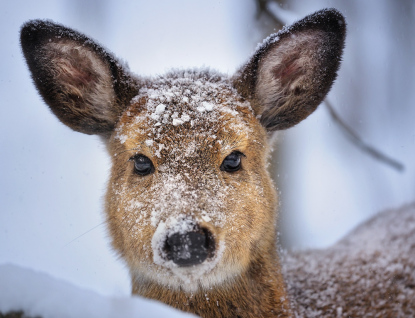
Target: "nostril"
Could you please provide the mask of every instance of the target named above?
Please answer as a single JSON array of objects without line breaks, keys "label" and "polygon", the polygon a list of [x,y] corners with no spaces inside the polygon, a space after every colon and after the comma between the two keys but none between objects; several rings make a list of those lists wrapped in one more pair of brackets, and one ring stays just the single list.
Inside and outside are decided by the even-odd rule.
[{"label": "nostril", "polygon": [[208,229],[204,228],[202,230],[204,234],[206,239],[205,242],[205,249],[206,247],[208,254],[208,258],[213,257],[215,250],[215,242],[213,234],[208,230]]},{"label": "nostril", "polygon": [[168,260],[172,260],[176,264],[183,267],[197,265],[203,263],[208,257],[212,257],[214,255],[215,245],[213,234],[207,229],[196,228],[195,230],[182,233],[178,232],[172,234],[167,237],[163,248]]}]

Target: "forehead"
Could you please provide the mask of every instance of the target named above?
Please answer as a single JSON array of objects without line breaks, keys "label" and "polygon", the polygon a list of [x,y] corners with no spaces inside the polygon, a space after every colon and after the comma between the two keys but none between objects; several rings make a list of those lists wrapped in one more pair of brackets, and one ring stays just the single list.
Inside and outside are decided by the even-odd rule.
[{"label": "forehead", "polygon": [[228,152],[238,148],[247,147],[248,137],[254,135],[258,123],[248,102],[242,99],[230,85],[228,79],[216,74],[208,72],[189,72],[184,71],[170,74],[147,83],[139,92],[121,118],[116,129],[115,140],[128,149],[146,150],[151,155],[161,156],[161,152],[184,152],[190,155],[202,151]]}]

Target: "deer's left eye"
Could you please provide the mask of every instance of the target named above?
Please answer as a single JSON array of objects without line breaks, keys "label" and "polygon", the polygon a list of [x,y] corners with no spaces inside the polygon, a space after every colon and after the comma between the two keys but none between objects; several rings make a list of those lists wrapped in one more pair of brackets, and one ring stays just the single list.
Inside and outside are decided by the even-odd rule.
[{"label": "deer's left eye", "polygon": [[154,166],[151,160],[147,157],[143,155],[140,154],[135,156],[130,159],[134,161],[134,172],[139,175],[144,176],[154,172]]},{"label": "deer's left eye", "polygon": [[238,151],[234,151],[224,159],[222,163],[220,168],[222,171],[231,172],[235,172],[241,169],[241,157],[245,155]]}]

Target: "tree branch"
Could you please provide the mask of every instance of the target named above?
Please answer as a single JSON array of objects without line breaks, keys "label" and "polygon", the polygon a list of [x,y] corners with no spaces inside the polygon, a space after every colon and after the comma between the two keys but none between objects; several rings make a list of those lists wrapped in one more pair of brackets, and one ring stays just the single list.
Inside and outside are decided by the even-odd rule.
[{"label": "tree branch", "polygon": [[345,123],[337,113],[330,102],[329,102],[327,98],[323,101],[328,110],[331,117],[338,125],[350,140],[354,144],[359,148],[374,158],[386,164],[399,171],[404,171],[404,165],[396,160],[389,157],[373,147],[365,143],[361,137],[349,126]]}]

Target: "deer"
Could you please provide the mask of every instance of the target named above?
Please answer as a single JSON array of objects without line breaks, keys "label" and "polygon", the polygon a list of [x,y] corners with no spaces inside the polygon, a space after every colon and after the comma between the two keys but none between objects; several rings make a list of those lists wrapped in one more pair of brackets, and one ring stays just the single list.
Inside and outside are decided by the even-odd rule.
[{"label": "deer", "polygon": [[[277,243],[278,195],[268,169],[274,133],[294,126],[310,115],[325,98],[337,76],[345,43],[346,23],[342,14],[335,9],[324,9],[308,16],[270,36],[259,45],[250,59],[232,77],[206,68],[171,71],[164,75],[145,77],[132,74],[127,66],[94,40],[79,32],[51,21],[33,20],[24,24],[21,30],[21,46],[35,86],[45,102],[60,121],[76,132],[100,136],[108,151],[112,164],[105,200],[106,222],[113,248],[126,263],[131,277],[132,294],[160,301],[178,309],[204,317],[244,317],[341,316],[351,312],[340,301],[342,293],[341,282],[345,283],[360,267],[346,267],[340,279],[335,274],[336,270],[356,246],[346,240],[327,252],[342,258],[331,258],[322,252],[281,253]],[[318,274],[320,265],[331,273],[325,277]],[[336,291],[331,299],[327,292],[328,287]],[[326,297],[324,302],[317,301],[320,294]],[[413,206],[404,211],[414,211]]]}]

